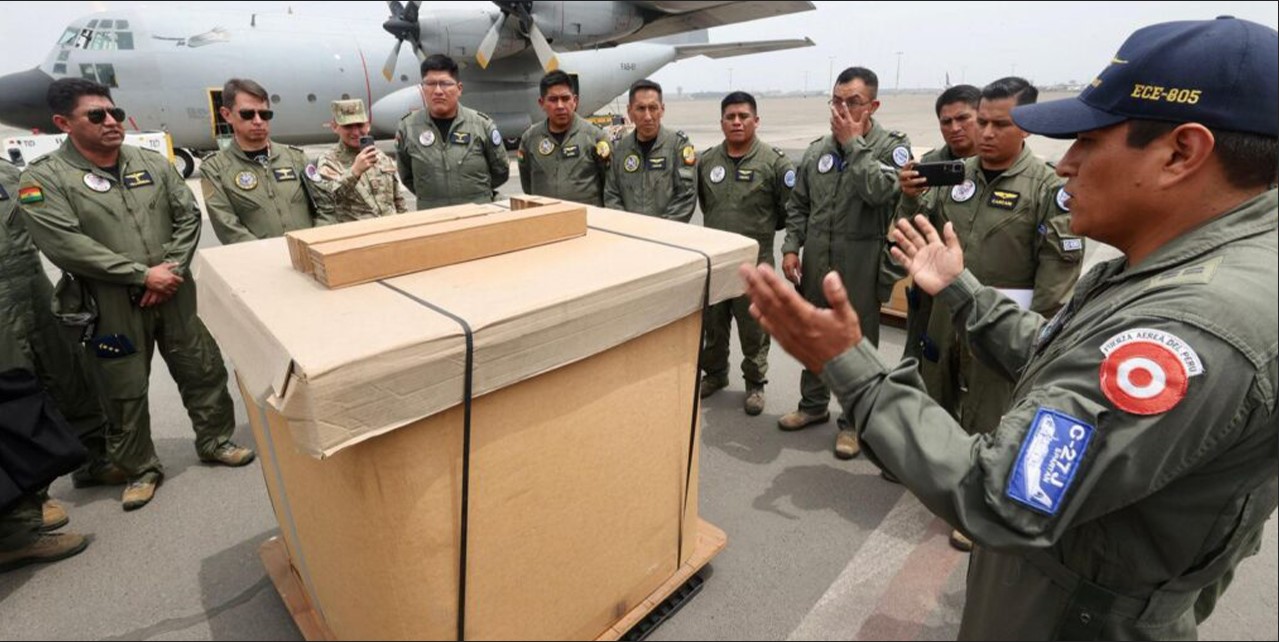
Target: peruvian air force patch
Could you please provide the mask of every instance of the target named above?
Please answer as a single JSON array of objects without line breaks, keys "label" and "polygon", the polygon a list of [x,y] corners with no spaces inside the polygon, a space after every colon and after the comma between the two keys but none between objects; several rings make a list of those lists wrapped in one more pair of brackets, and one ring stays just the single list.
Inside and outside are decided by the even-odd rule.
[{"label": "peruvian air force patch", "polygon": [[1119,333],[1102,344],[1101,350],[1105,356],[1100,369],[1100,381],[1103,394],[1119,409],[1135,415],[1153,415],[1165,412],[1175,407],[1186,394],[1190,378],[1204,373],[1203,364],[1194,349],[1178,337],[1170,333],[1154,329],[1138,328]]},{"label": "peruvian air force patch", "polygon": [[1030,425],[1009,478],[1006,494],[1009,498],[1034,510],[1051,516],[1058,513],[1080,467],[1094,432],[1092,425],[1053,409],[1040,407]]}]

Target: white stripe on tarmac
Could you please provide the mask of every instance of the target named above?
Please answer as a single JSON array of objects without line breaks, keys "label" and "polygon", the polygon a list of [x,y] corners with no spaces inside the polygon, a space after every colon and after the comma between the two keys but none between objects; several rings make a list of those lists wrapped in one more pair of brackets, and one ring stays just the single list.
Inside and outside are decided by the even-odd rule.
[{"label": "white stripe on tarmac", "polygon": [[789,636],[787,640],[853,640],[865,622],[873,613],[881,597],[919,542],[923,540],[935,518],[910,492],[905,492],[827,590]]}]

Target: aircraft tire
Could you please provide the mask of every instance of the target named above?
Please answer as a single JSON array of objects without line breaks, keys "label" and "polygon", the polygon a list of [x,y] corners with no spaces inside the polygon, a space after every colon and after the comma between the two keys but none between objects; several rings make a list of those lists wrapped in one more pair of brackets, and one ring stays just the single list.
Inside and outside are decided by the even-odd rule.
[{"label": "aircraft tire", "polygon": [[195,157],[187,150],[182,148],[174,148],[174,164],[184,180],[188,178],[194,173],[196,165]]}]

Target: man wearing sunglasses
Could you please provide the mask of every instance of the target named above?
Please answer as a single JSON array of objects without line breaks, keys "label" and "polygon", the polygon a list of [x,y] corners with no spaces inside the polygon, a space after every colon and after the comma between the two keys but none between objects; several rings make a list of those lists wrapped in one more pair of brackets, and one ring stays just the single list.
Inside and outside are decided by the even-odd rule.
[{"label": "man wearing sunglasses", "polygon": [[172,165],[161,155],[124,144],[123,111],[114,105],[107,87],[85,79],[69,78],[53,82],[47,96],[55,124],[69,136],[60,149],[32,163],[22,176],[18,196],[22,215],[34,243],[50,260],[80,281],[98,314],[90,324],[85,347],[104,395],[112,427],[107,436],[107,454],[130,478],[122,499],[125,511],[140,508],[151,500],[164,474],[151,438],[148,393],[151,358],[157,347],[179,389],[196,434],[196,450],[201,461],[239,467],[254,460],[254,452],[229,441],[236,425],[222,355],[196,313],[196,295],[189,269],[201,231],[200,212],[193,195]]},{"label": "man wearing sunglasses", "polygon": [[320,178],[315,165],[308,163],[305,153],[297,147],[274,144],[270,139],[270,121],[274,115],[265,89],[253,80],[234,78],[224,84],[220,114],[232,127],[234,139],[228,146],[203,162],[201,186],[207,211],[215,232],[222,243],[228,244],[282,236],[286,232],[333,221],[328,199],[317,193],[312,183]]},{"label": "man wearing sunglasses", "polygon": [[467,203],[487,203],[494,199],[497,188],[509,180],[510,166],[503,139],[493,120],[486,115],[459,104],[463,84],[458,81],[458,64],[451,58],[440,53],[427,57],[421,64],[422,81],[420,89],[426,109],[411,112],[400,121],[396,135],[398,170],[402,183],[416,195],[416,206],[418,210]]},{"label": "man wearing sunglasses", "polygon": [[[828,307],[820,283],[826,272],[838,271],[862,322],[863,331],[872,344],[878,345],[880,304],[888,300],[893,283],[880,280],[881,262],[888,227],[900,192],[896,174],[911,159],[910,142],[903,133],[886,130],[873,116],[881,103],[877,100],[878,80],[873,70],[851,66],[837,77],[830,102],[830,134],[811,143],[797,168],[797,178],[788,207],[782,270],[785,277],[800,287],[807,300],[820,307]],[[789,432],[829,420],[830,391],[814,373],[806,369],[801,374],[801,400],[797,409],[779,418],[779,428]],[[847,460],[861,451],[855,434],[841,415],[835,445],[835,456]]]}]

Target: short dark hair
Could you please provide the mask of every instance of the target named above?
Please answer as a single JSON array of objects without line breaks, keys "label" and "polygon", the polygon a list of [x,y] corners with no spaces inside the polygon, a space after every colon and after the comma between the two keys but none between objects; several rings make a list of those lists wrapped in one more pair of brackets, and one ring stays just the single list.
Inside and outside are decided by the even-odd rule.
[{"label": "short dark hair", "polygon": [[[1252,133],[1230,131],[1208,128],[1215,138],[1214,153],[1222,166],[1230,186],[1243,189],[1272,186],[1279,178],[1279,138]],[[1181,123],[1143,119],[1130,119],[1125,143],[1132,149],[1143,149],[1156,139],[1174,130]]]},{"label": "short dark hair", "polygon": [[232,78],[224,84],[222,92],[222,105],[230,110],[234,108],[236,97],[241,93],[247,94],[265,102],[269,102],[268,92],[258,83],[250,79]]},{"label": "short dark hair", "polygon": [[578,95],[578,89],[573,77],[561,70],[556,69],[545,74],[539,84],[540,96],[544,98],[552,87],[563,85],[567,86],[574,95]]},{"label": "short dark hair", "polygon": [[1037,103],[1038,91],[1029,81],[1020,77],[1010,76],[993,81],[981,90],[981,99],[986,100],[998,100],[1014,98],[1017,106]]},{"label": "short dark hair", "polygon": [[642,79],[634,82],[631,86],[628,93],[628,104],[634,102],[635,96],[639,91],[650,90],[656,91],[661,102],[663,95],[661,85],[649,79]]},{"label": "short dark hair", "polygon": [[47,103],[52,113],[57,115],[70,116],[75,109],[81,96],[101,96],[110,100],[112,99],[109,88],[102,84],[82,78],[63,78],[55,81],[49,86],[46,96]]},{"label": "short dark hair", "polygon": [[872,100],[877,97],[878,81],[877,75],[872,71],[863,67],[849,67],[842,71],[836,79],[835,85],[845,84],[860,79],[870,90]]},{"label": "short dark hair", "polygon": [[757,114],[757,105],[756,100],[751,94],[741,91],[736,91],[728,94],[721,102],[721,115],[723,115],[728,106],[736,104],[748,104],[752,114]]},{"label": "short dark hair", "polygon": [[949,105],[962,102],[976,109],[979,105],[981,97],[981,90],[974,86],[965,84],[961,84],[946,89],[937,99],[935,105],[935,113],[939,118],[942,107]]},{"label": "short dark hair", "polygon": [[433,54],[421,62],[420,69],[420,75],[423,79],[429,71],[443,71],[448,73],[454,80],[458,80],[459,67],[455,61],[449,56],[442,54]]}]

